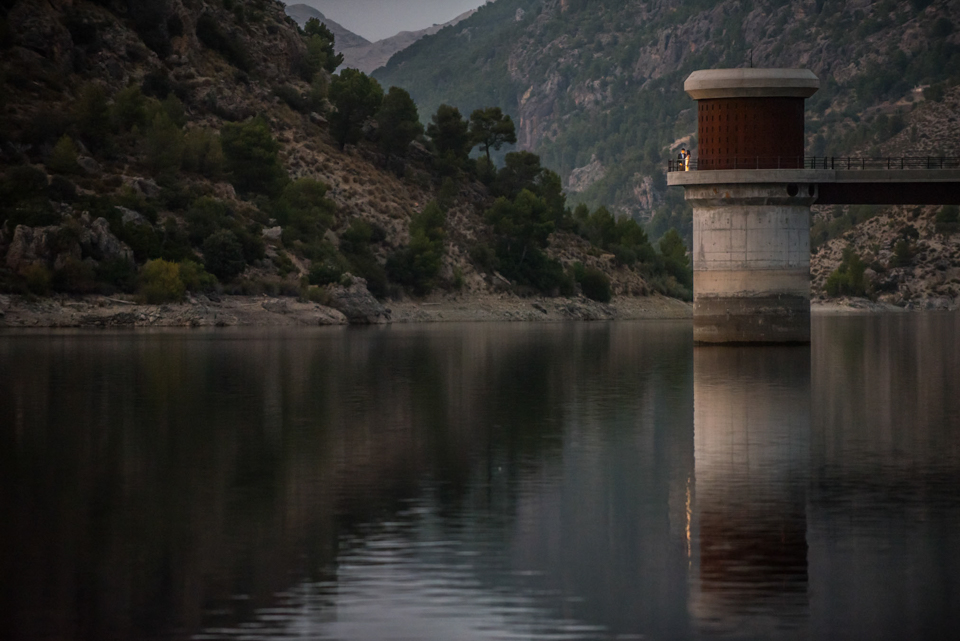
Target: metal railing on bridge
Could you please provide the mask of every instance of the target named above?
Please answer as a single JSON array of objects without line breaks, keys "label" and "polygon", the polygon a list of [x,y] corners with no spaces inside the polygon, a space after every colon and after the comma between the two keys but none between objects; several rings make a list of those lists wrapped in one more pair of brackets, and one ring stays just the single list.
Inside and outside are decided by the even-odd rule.
[{"label": "metal railing on bridge", "polygon": [[774,157],[753,156],[749,157],[728,157],[713,159],[697,159],[691,158],[686,161],[674,160],[668,161],[668,172],[700,170],[756,169],[812,169],[857,170],[960,169],[960,157],[927,156],[909,157],[813,157],[799,156],[786,157],[778,156]]}]

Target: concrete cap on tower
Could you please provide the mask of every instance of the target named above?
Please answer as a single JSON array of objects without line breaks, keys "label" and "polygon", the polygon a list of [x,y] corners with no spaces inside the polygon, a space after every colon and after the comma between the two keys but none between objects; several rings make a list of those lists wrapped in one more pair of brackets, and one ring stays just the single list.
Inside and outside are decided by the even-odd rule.
[{"label": "concrete cap on tower", "polygon": [[771,69],[737,68],[729,69],[697,70],[691,73],[684,83],[684,89],[694,100],[732,98],[754,98],[785,97],[808,98],[819,89],[819,79],[812,71],[805,69]]}]

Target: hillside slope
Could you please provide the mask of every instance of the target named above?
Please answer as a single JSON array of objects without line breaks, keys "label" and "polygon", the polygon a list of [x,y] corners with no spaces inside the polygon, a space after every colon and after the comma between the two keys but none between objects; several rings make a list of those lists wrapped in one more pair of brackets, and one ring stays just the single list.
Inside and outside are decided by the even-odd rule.
[{"label": "hillside slope", "polygon": [[[511,244],[511,231],[497,232],[483,214],[495,203],[490,187],[476,179],[475,168],[440,164],[429,140],[421,136],[400,151],[383,152],[375,119],[366,117],[355,144],[338,143],[326,119],[333,116],[325,91],[345,76],[332,77],[319,64],[280,2],[263,0],[241,4],[209,0],[88,1],[52,0],[44,3],[4,0],[0,13],[0,294],[135,294],[146,299],[177,300],[186,290],[214,295],[263,293],[290,295],[317,301],[362,299],[372,313],[357,312],[360,321],[382,317],[384,309],[367,291],[381,300],[429,292],[484,293],[528,291],[498,274],[494,243]],[[550,269],[555,282],[576,291],[571,269],[609,282],[613,295],[683,290],[669,275],[652,286],[635,253],[642,249],[648,261],[656,258],[655,250],[635,233],[628,266],[607,251],[568,230],[553,231],[553,222],[539,220],[533,229],[544,250],[518,253],[520,265],[534,279],[536,268]],[[525,184],[536,191],[548,173],[537,165]],[[552,192],[556,215],[571,220],[560,194]],[[543,201],[531,193],[524,202],[544,217]],[[506,219],[528,212],[505,201]],[[558,288],[539,284],[539,291],[555,294]]]}]

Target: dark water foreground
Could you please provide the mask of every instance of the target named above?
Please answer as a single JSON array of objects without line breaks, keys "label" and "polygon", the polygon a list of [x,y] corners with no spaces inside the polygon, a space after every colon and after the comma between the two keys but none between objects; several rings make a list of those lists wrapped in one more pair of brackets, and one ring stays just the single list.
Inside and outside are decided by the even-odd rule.
[{"label": "dark water foreground", "polygon": [[255,332],[89,333],[0,334],[0,636],[17,639],[610,639],[767,638],[858,639],[960,639],[960,314],[816,318],[812,348],[693,348],[689,322],[546,325],[483,324]]}]

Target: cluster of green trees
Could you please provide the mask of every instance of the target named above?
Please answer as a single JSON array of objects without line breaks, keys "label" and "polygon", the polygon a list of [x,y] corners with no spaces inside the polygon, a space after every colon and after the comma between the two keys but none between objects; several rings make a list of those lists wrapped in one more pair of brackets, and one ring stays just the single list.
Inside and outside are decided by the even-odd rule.
[{"label": "cluster of green trees", "polygon": [[825,285],[825,291],[830,296],[865,296],[869,285],[866,281],[864,274],[868,266],[850,245],[843,250],[842,262],[839,267],[828,276]]}]

